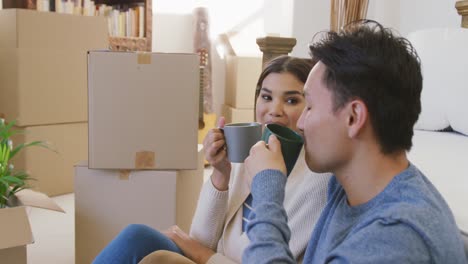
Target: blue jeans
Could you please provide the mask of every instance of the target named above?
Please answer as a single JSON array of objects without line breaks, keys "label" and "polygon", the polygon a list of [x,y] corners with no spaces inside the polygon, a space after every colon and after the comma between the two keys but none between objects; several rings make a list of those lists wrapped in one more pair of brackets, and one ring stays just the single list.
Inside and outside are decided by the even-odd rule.
[{"label": "blue jeans", "polygon": [[131,224],[119,233],[100,253],[94,260],[92,264],[128,264],[132,263],[136,264],[146,256],[155,251],[160,250],[166,250],[178,253],[184,255],[180,249],[173,241],[163,234],[153,228],[140,224]]}]

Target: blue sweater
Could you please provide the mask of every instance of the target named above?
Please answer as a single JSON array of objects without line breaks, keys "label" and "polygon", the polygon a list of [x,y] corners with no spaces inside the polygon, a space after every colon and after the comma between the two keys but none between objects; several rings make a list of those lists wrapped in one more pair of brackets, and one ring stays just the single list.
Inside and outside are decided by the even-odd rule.
[{"label": "blue sweater", "polygon": [[[365,204],[352,207],[348,205],[345,191],[333,176],[330,181],[328,193],[328,203],[321,215],[307,247],[303,263],[467,263],[460,235],[449,207],[435,188],[423,174],[411,164],[407,169],[395,177],[382,192]],[[250,215],[251,220],[247,227],[247,234],[251,242],[244,252],[242,263],[295,263],[288,246],[290,236],[287,224],[287,218],[282,206],[286,177],[276,170],[265,170],[256,175],[252,183],[253,205],[254,210]]]}]

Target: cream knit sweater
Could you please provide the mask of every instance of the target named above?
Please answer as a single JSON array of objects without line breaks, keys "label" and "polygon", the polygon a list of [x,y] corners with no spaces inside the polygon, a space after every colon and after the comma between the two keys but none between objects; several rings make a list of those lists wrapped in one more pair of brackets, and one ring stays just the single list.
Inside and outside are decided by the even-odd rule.
[{"label": "cream knit sweater", "polygon": [[[245,180],[243,164],[232,164],[232,168],[229,187],[228,191],[218,191],[208,179],[202,188],[189,235],[206,246],[218,252],[211,257],[207,263],[241,263],[242,254],[249,242],[248,237],[242,231],[242,205],[250,192],[249,186]],[[326,196],[328,184],[331,174],[320,174],[312,172],[306,167],[303,148],[292,172],[288,178],[286,185],[284,205],[288,218],[288,224],[291,230],[291,239],[289,245],[294,256],[300,263],[316,222],[326,203]]]}]

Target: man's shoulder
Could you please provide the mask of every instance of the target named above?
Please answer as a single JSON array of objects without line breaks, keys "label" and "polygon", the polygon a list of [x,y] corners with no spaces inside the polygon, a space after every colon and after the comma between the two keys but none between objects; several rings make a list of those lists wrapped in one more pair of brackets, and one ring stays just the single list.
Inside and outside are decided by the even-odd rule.
[{"label": "man's shoulder", "polygon": [[[432,258],[436,260],[451,259],[458,260],[463,254],[463,244],[462,244],[459,231],[451,215],[447,215],[437,211],[436,207],[429,206],[425,206],[421,208],[405,201],[401,203],[393,203],[387,207],[364,217],[353,229],[349,237],[354,237],[354,241],[361,239],[367,241],[366,243],[382,243],[385,245],[391,245],[400,244],[405,247],[397,249],[404,251],[406,247],[411,251],[416,247],[430,254]],[[452,263],[460,263],[455,261]]]},{"label": "man's shoulder", "polygon": [[[421,172],[414,168],[412,173],[398,179],[388,191],[382,196],[379,202],[375,204],[373,208],[365,213],[356,227],[354,231],[366,233],[370,236],[380,234],[397,240],[404,237],[409,240],[420,241],[431,251],[435,258],[442,256],[457,255],[460,246],[459,233],[452,214],[448,206],[442,197],[434,187]],[[390,234],[395,233],[401,233],[397,236]],[[376,229],[381,229],[382,232],[377,232]]]},{"label": "man's shoulder", "polygon": [[[339,207],[342,213],[353,217],[355,221],[347,232],[345,241],[342,245],[343,249],[356,247],[362,241],[367,241],[361,245],[367,249],[374,245],[382,251],[382,245],[387,245],[390,252],[413,250],[423,250],[429,252],[434,259],[442,259],[460,255],[460,246],[459,233],[450,210],[442,197],[433,186],[418,169],[411,165],[410,168],[399,175],[378,195],[368,203],[351,209],[345,206]],[[329,185],[329,190],[335,194],[335,202],[343,202],[343,191],[336,179],[332,178]]]},{"label": "man's shoulder", "polygon": [[375,219],[379,219],[385,222],[392,224],[396,222],[407,224],[410,226],[425,226],[436,221],[452,224],[453,220],[452,214],[446,202],[434,186],[430,182],[415,166],[411,165],[409,169],[397,176],[395,178],[380,195],[379,200],[369,212],[369,216]]},{"label": "man's shoulder", "polygon": [[[360,228],[355,228],[348,234],[343,242],[331,252],[331,255],[339,256],[352,262],[361,263],[397,263],[398,261],[425,263],[431,262],[436,263],[464,263],[464,257],[463,246],[457,238],[454,230],[446,229],[440,225],[432,223],[432,227],[424,227],[417,224],[412,219],[398,220],[394,218],[384,217],[386,218],[375,218],[364,220],[361,224]],[[365,256],[363,260],[361,256]]]},{"label": "man's shoulder", "polygon": [[[450,209],[442,196],[427,178],[414,166],[410,165],[408,169],[399,175],[398,174],[382,193],[376,212],[385,218],[406,219],[419,219],[433,221],[427,218],[433,217],[437,218],[439,216],[446,218],[448,213],[451,217]],[[442,212],[447,214],[440,214]]]}]

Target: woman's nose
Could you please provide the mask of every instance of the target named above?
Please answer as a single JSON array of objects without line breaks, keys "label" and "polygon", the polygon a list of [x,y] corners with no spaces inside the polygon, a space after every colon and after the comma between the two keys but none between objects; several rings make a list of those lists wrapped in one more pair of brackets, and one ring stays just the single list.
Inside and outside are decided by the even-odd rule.
[{"label": "woman's nose", "polygon": [[270,111],[270,115],[273,116],[282,116],[283,112],[283,106],[281,102],[277,102],[273,101],[271,105]]}]

